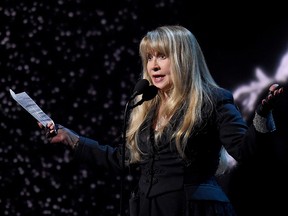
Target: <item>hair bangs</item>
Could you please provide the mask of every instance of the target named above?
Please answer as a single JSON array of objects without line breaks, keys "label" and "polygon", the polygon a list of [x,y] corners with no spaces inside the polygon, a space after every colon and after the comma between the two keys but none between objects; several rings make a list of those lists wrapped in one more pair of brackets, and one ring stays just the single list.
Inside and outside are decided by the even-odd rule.
[{"label": "hair bangs", "polygon": [[151,34],[153,33],[149,34],[141,41],[140,46],[140,54],[142,57],[143,58],[147,60],[149,54],[159,53],[160,54],[164,54],[165,56],[169,56],[169,46],[166,40],[158,34]]}]

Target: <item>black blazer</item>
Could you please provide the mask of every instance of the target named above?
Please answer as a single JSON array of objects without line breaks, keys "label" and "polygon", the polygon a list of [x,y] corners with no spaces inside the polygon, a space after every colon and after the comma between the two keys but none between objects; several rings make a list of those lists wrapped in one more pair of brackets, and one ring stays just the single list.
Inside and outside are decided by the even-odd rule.
[{"label": "black blazer", "polygon": [[[180,157],[176,149],[174,140],[169,137],[169,131],[176,127],[181,119],[181,115],[172,117],[171,124],[168,128],[166,128],[158,146],[154,141],[154,133],[150,126],[152,122],[154,111],[143,124],[138,138],[140,142],[140,149],[145,153],[139,165],[141,169],[141,173],[139,183],[139,192],[149,197],[155,196],[169,192],[184,189],[188,199],[204,199],[224,201],[228,201],[228,199],[216,181],[214,176],[218,166],[221,146],[224,146],[229,154],[240,163],[248,159],[254,154],[257,149],[258,144],[264,138],[265,140],[265,134],[257,131],[253,124],[249,128],[243,119],[239,110],[234,102],[233,95],[228,91],[224,89],[215,89],[214,94],[215,105],[213,109],[212,115],[205,115],[207,107],[203,107],[204,116],[205,121],[194,129],[191,135],[185,152],[187,156],[185,160]],[[117,172],[121,170],[121,160],[120,147],[114,148],[108,145],[104,145],[94,140],[84,137],[80,137],[80,141],[75,153],[80,158],[90,161],[99,166],[104,166]]]}]

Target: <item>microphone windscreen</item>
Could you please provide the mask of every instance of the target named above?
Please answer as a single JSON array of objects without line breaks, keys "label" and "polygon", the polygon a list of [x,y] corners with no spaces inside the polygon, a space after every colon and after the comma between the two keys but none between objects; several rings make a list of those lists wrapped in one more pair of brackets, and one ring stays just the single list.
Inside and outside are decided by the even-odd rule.
[{"label": "microphone windscreen", "polygon": [[150,85],[149,84],[148,80],[144,79],[140,79],[142,80],[139,80],[136,84],[134,88],[133,93],[136,92],[139,94],[143,93],[145,89],[146,88]]},{"label": "microphone windscreen", "polygon": [[144,92],[142,98],[143,101],[147,101],[152,99],[156,96],[158,92],[158,88],[156,86],[152,85],[150,85]]},{"label": "microphone windscreen", "polygon": [[134,88],[133,93],[130,98],[130,100],[134,99],[137,95],[143,94],[143,93],[145,90],[146,89],[149,87],[149,81],[145,79],[140,79],[142,80],[139,80],[136,84]]}]

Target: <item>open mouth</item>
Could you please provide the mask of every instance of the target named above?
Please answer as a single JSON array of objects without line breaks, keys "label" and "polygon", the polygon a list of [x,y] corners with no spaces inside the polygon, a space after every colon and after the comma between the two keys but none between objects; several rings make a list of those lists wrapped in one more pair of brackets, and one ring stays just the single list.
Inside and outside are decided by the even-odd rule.
[{"label": "open mouth", "polygon": [[155,82],[160,82],[164,79],[165,75],[153,75],[153,78]]}]

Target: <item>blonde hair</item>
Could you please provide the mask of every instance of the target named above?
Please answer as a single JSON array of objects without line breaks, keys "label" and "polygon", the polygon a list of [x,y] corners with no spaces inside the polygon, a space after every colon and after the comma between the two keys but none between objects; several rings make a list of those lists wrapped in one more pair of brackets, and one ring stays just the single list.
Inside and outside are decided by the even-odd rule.
[{"label": "blonde hair", "polygon": [[[181,26],[175,25],[173,26],[162,26],[148,32],[142,39],[140,43],[139,50],[143,68],[142,74],[142,78],[147,80],[152,83],[147,71],[148,54],[156,51],[170,58],[171,66],[171,73],[173,85],[169,92],[169,98],[165,103],[165,107],[163,111],[163,116],[173,116],[180,109],[184,110],[183,116],[183,120],[177,128],[171,135],[171,139],[175,139],[177,149],[180,155],[185,158],[184,152],[188,139],[197,123],[201,123],[203,118],[201,110],[204,104],[209,104],[212,108],[214,105],[211,90],[211,86],[218,87],[211,75],[209,71],[203,54],[199,44],[193,34],[188,30]],[[137,141],[138,134],[140,126],[144,122],[148,115],[150,110],[155,109],[160,102],[162,95],[160,90],[157,96],[153,99],[144,103],[132,110],[130,117],[126,135],[127,146],[130,150],[130,163],[140,162],[142,153],[139,148]]]}]

